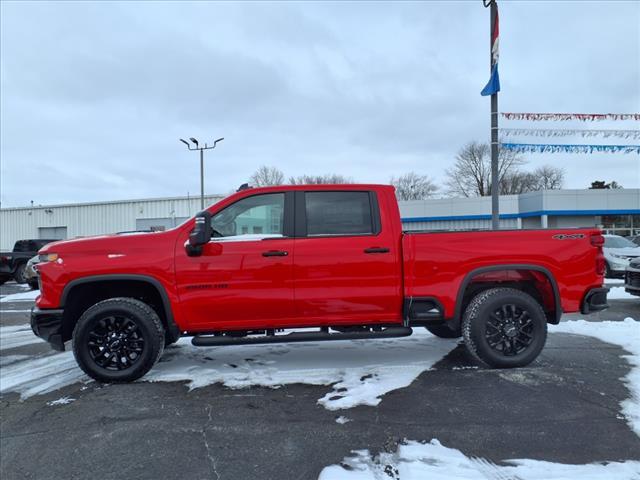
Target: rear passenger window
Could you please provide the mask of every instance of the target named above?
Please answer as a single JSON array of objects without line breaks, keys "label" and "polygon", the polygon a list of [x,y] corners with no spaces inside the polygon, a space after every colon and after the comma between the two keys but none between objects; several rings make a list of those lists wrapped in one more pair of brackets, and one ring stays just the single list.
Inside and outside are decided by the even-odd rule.
[{"label": "rear passenger window", "polygon": [[327,235],[351,235],[370,234],[374,233],[371,202],[369,192],[307,192],[305,196],[306,200],[307,236]]}]

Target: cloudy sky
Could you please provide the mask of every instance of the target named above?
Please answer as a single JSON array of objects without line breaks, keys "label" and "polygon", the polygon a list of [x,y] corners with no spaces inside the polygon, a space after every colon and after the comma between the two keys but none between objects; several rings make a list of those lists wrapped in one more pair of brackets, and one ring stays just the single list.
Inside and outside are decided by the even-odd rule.
[{"label": "cloudy sky", "polygon": [[[202,141],[225,137],[219,148],[206,154],[206,192],[227,193],[243,182],[262,164],[277,166],[288,175],[338,172],[362,182],[387,182],[390,176],[412,170],[430,175],[440,184],[459,147],[471,140],[487,141],[489,133],[489,99],[478,94],[488,79],[488,12],[479,0],[456,2],[286,2],[276,3],[138,2],[1,2],[1,201],[3,207],[70,202],[199,194],[199,165],[196,153],[187,151],[177,138],[194,136]],[[500,110],[516,112],[640,113],[640,1],[602,1],[502,1],[501,7]],[[529,154],[529,169],[548,162],[566,168],[568,188],[583,188],[595,179],[615,180],[627,187],[640,187],[640,156],[631,154],[551,155]],[[638,140],[568,138],[549,143],[634,143]],[[640,128],[638,122],[580,124],[584,128]],[[571,124],[501,123],[506,127],[570,128]],[[533,143],[546,141],[526,136],[521,141]]]}]

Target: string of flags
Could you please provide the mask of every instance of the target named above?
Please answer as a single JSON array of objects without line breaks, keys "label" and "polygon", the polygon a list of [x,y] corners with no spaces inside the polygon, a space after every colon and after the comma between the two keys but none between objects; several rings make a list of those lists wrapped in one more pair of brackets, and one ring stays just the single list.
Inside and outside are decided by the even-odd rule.
[{"label": "string of flags", "polygon": [[[500,144],[502,148],[521,153],[578,153],[582,154],[603,153],[621,153],[626,154],[633,153],[640,154],[640,145],[607,145],[585,144],[547,144],[513,143],[507,142]],[[553,137],[580,136],[586,138],[599,136],[605,138],[613,137],[636,140],[640,138],[640,129],[556,129],[505,128],[499,129],[500,135],[508,137],[520,136]],[[624,114],[611,113],[603,114],[559,113],[520,113],[504,112],[500,115],[507,120],[542,121],[600,121],[604,120],[623,121],[640,121],[640,114],[636,113]]]},{"label": "string of flags", "polygon": [[640,139],[640,129],[636,130],[593,129],[589,130],[575,129],[538,129],[516,128],[502,128],[498,130],[502,136],[524,136],[547,137],[562,137],[571,136],[594,137],[600,136],[604,138],[614,137],[628,139]]},{"label": "string of flags", "polygon": [[562,113],[523,113],[501,112],[502,117],[509,120],[547,121],[569,121],[573,120],[584,121],[595,121],[612,120],[616,121],[623,120],[631,120],[640,121],[640,113],[624,114],[611,113],[601,114]]},{"label": "string of flags", "polygon": [[521,153],[579,153],[583,154],[600,153],[635,153],[640,154],[640,145],[604,145],[548,144],[535,144],[513,143],[501,143],[500,146],[505,149]]}]

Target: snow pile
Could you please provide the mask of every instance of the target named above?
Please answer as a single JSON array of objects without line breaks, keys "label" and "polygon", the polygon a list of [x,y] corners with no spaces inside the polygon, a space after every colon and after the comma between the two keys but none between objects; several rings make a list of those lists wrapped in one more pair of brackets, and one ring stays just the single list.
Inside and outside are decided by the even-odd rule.
[{"label": "snow pile", "polygon": [[425,444],[411,441],[399,446],[396,453],[382,453],[374,458],[365,450],[354,451],[354,456],[345,458],[341,465],[334,465],[324,468],[318,480],[426,480],[454,480],[486,478],[491,479],[543,480],[606,479],[627,480],[637,479],[640,474],[640,462],[634,461],[573,465],[526,459],[506,460],[506,466],[497,465],[482,458],[468,457],[458,450],[445,447],[435,439]]},{"label": "snow pile", "polygon": [[0,303],[17,302],[30,301],[34,301],[40,293],[39,290],[33,290],[25,292],[22,293],[10,294],[0,298]]},{"label": "snow pile", "polygon": [[624,357],[632,367],[630,373],[623,379],[631,394],[630,398],[625,400],[621,403],[622,411],[632,429],[640,437],[640,322],[635,321],[630,317],[621,322],[606,321],[600,322],[589,322],[582,320],[563,322],[555,326],[549,326],[551,332],[561,332],[595,337],[605,342],[618,345],[630,353]]}]

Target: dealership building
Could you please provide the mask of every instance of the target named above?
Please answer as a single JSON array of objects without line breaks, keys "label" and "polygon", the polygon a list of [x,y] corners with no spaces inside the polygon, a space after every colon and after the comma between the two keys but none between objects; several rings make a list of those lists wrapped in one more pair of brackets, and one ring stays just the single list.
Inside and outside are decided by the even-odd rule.
[{"label": "dealership building", "polygon": [[[0,250],[10,250],[16,240],[29,238],[60,239],[119,232],[142,230],[165,230],[178,225],[199,211],[200,197],[163,198],[9,208],[0,208]],[[625,236],[640,233],[640,189],[602,190],[552,190],[500,197],[500,227],[506,229],[566,228],[599,226],[607,232]],[[403,225],[406,230],[447,230],[488,229],[491,225],[491,197],[449,198],[399,202]],[[209,205],[222,199],[223,195],[207,195],[204,202]],[[262,226],[255,224],[251,233],[260,233]]]}]

